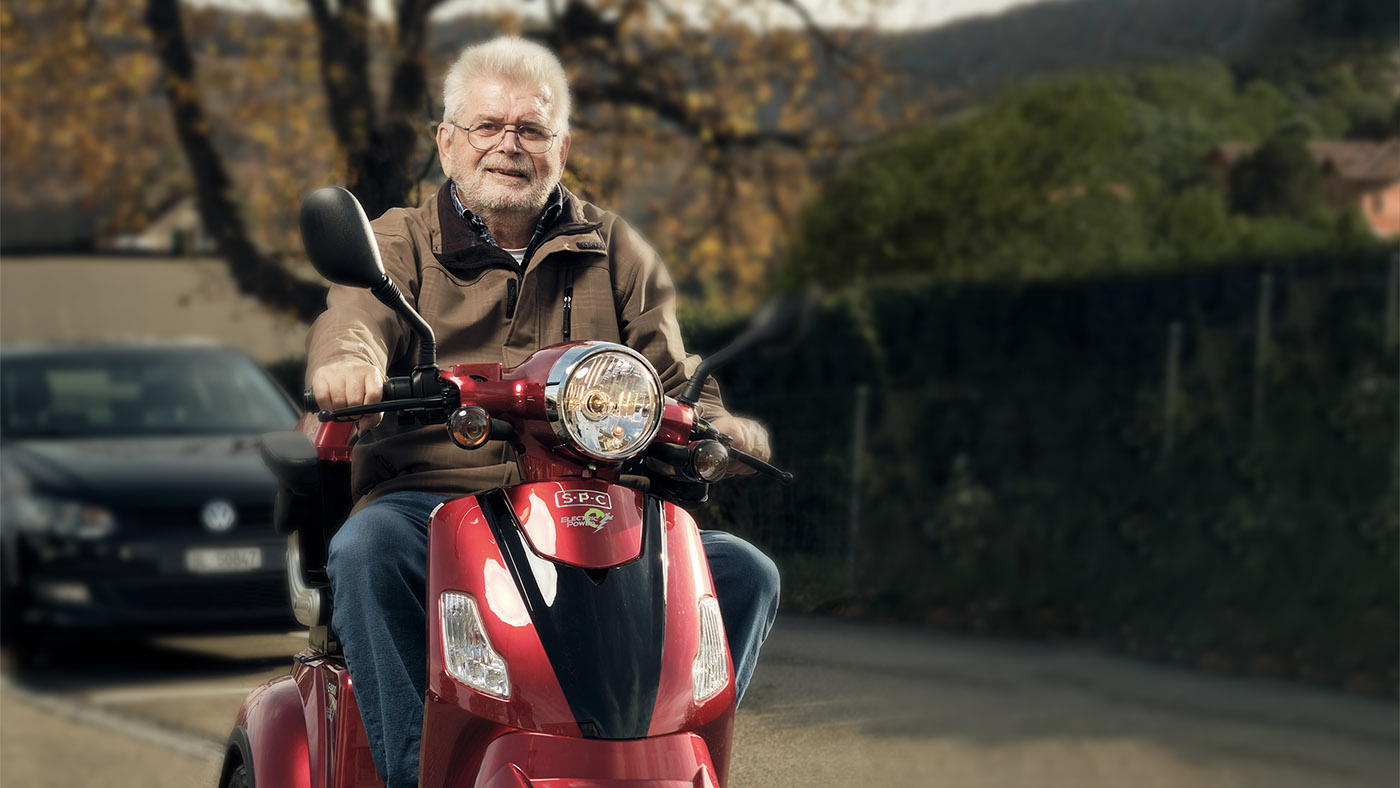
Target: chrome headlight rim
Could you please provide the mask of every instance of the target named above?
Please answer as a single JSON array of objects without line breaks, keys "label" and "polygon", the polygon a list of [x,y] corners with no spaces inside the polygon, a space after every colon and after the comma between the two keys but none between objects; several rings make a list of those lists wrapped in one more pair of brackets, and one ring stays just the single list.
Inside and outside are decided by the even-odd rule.
[{"label": "chrome headlight rim", "polygon": [[[664,398],[659,375],[643,355],[630,347],[610,342],[592,341],[578,344],[565,350],[550,368],[545,385],[544,396],[546,415],[556,438],[564,445],[589,459],[608,463],[625,461],[640,454],[654,439],[660,428],[664,406]],[[600,354],[618,354],[627,356],[639,363],[646,372],[650,389],[656,404],[648,424],[638,439],[632,442],[631,448],[616,452],[596,452],[584,446],[571,432],[566,424],[562,398],[575,370],[586,361]]]}]

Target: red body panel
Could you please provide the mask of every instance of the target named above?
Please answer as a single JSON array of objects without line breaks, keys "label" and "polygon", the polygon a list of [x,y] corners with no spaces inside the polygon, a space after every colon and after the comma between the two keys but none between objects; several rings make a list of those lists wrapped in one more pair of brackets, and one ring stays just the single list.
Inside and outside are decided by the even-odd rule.
[{"label": "red body panel", "polygon": [[[320,460],[334,462],[350,462],[352,449],[350,443],[356,429],[356,424],[352,422],[327,421],[329,422],[312,422],[317,424],[313,440]],[[315,419],[315,415],[309,414],[302,419]]]},{"label": "red body panel", "polygon": [[256,785],[281,786],[288,788],[310,788],[321,783],[312,783],[313,776],[320,777],[324,763],[321,757],[311,757],[304,717],[305,710],[316,704],[304,705],[297,684],[289,675],[272,680],[256,689],[243,704],[235,724],[246,732],[251,751],[245,754],[251,761],[249,767]]},{"label": "red body panel", "polygon": [[316,717],[323,721],[330,753],[328,784],[329,788],[382,788],[383,784],[378,777],[360,715],[348,669],[338,661],[320,660],[313,669],[324,691],[325,703],[324,713]]},{"label": "red body panel", "polygon": [[[470,785],[488,757],[486,743],[514,730],[545,733],[560,757],[574,757],[561,742],[576,742],[581,747],[648,743],[654,741],[608,742],[581,738],[574,717],[498,545],[475,497],[445,503],[432,517],[429,538],[429,675],[421,758],[423,788]],[[722,786],[727,776],[732,732],[734,691],[732,678],[716,695],[698,706],[692,700],[691,673],[699,642],[698,602],[714,592],[698,531],[690,515],[676,506],[664,506],[666,588],[668,616],[658,693],[648,736],[695,732],[713,783]],[[437,599],[444,590],[463,591],[477,599],[489,641],[509,662],[511,698],[505,701],[476,691],[452,679],[445,670]],[[580,482],[527,484],[505,491],[510,500],[575,488]],[[589,488],[624,495],[636,512],[639,543],[642,496],[629,489],[598,484]],[[611,763],[601,754],[590,779],[626,780],[620,773],[611,775],[598,764]],[[602,539],[622,538],[622,533],[591,533]],[[585,772],[568,772],[568,760],[554,769],[582,777]],[[480,771],[480,778],[505,779],[492,771]],[[698,772],[694,769],[678,778],[692,780]],[[591,782],[577,784],[595,786],[614,783]]]},{"label": "red body panel", "polygon": [[[477,716],[509,727],[568,735],[580,735],[574,717],[533,626],[530,615],[475,497],[450,501],[438,509],[431,522],[429,536],[428,609],[428,703],[440,702],[457,706]],[[444,666],[438,600],[444,590],[462,591],[476,598],[487,635],[495,650],[507,658],[511,685],[511,700],[503,700],[472,690],[449,677]]]},{"label": "red body panel", "polygon": [[347,668],[339,661],[322,658],[308,650],[299,655],[290,675],[278,677],[257,688],[245,702],[236,721],[248,734],[255,784],[296,788],[384,788],[375,770]]},{"label": "red body panel", "polygon": [[[698,706],[694,703],[692,687],[692,666],[699,648],[699,599],[715,595],[698,530],[692,517],[683,509],[668,504],[664,506],[667,549],[666,599],[668,611],[661,677],[648,735],[652,736],[696,729],[718,720],[734,703],[733,666],[725,647],[729,680],[717,694]],[[727,728],[722,737],[723,754],[713,753],[715,760],[727,769],[729,737]],[[718,738],[711,742],[713,749],[722,746]]]},{"label": "red body panel", "polygon": [[569,565],[586,568],[605,568],[617,566],[637,558],[641,553],[643,525],[642,509],[643,493],[633,489],[591,480],[573,479],[565,481],[547,481],[507,488],[506,493],[516,517],[535,552],[540,555]]},{"label": "red body panel", "polygon": [[685,446],[691,442],[691,433],[695,423],[695,413],[692,407],[668,400],[663,410],[662,423],[654,442],[662,442],[676,445]]},{"label": "red body panel", "polygon": [[607,741],[561,737],[524,732],[507,734],[493,740],[485,751],[479,778],[475,783],[454,783],[452,787],[473,785],[479,788],[515,788],[522,786],[597,788],[604,786],[647,786],[651,788],[717,788],[720,779],[711,763],[705,741],[696,735],[685,733],[641,740]]}]

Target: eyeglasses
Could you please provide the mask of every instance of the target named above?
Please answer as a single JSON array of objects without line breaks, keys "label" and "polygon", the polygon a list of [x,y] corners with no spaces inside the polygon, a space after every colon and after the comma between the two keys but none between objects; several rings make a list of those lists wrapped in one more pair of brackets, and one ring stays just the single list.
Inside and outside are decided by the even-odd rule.
[{"label": "eyeglasses", "polygon": [[489,151],[503,141],[505,133],[512,132],[516,133],[518,146],[527,153],[540,154],[549,150],[556,135],[551,131],[532,124],[504,124],[492,122],[482,122],[469,127],[463,126],[454,122],[452,125],[467,132],[468,141],[476,150]]}]

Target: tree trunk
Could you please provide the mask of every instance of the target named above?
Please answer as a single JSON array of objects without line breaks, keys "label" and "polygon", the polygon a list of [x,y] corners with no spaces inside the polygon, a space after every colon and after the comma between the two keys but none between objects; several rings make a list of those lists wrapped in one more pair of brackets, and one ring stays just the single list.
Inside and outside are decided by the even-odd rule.
[{"label": "tree trunk", "polygon": [[407,205],[418,180],[411,160],[417,140],[425,133],[429,100],[425,58],[427,15],[441,0],[399,0],[395,6],[396,23],[391,82],[382,118],[377,110],[370,78],[370,19],[367,0],[343,0],[333,13],[327,0],[308,0],[318,33],[322,81],[327,95],[332,128],[347,160],[348,188],[360,201],[369,217],[374,219],[390,208]]},{"label": "tree trunk", "polygon": [[309,322],[325,308],[325,287],[297,278],[275,260],[259,252],[250,239],[235,199],[235,188],[211,137],[211,127],[202,105],[193,60],[182,27],[178,0],[148,0],[144,20],[153,35],[155,49],[163,70],[165,91],[170,104],[178,137],[194,178],[198,212],[205,229],[213,236],[239,290],[278,310],[292,313],[300,320]]}]

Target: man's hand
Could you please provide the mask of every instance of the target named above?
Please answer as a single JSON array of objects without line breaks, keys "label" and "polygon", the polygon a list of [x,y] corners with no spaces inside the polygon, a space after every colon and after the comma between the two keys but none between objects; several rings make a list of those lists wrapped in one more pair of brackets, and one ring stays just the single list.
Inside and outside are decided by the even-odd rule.
[{"label": "man's hand", "polygon": [[[383,373],[375,366],[359,361],[342,361],[328,364],[315,370],[312,377],[312,391],[318,405],[326,409],[339,409],[353,406],[378,403],[382,401],[385,378]],[[372,413],[355,418],[361,430],[368,430],[378,425],[382,421],[383,413]]]},{"label": "man's hand", "polygon": [[[768,433],[765,427],[753,420],[734,416],[722,416],[710,422],[716,430],[731,437],[731,446],[765,461],[771,457],[771,450]],[[758,472],[740,461],[736,461],[730,465],[733,473],[740,475],[751,475]]]}]

